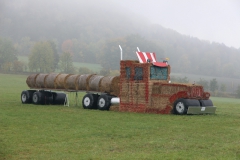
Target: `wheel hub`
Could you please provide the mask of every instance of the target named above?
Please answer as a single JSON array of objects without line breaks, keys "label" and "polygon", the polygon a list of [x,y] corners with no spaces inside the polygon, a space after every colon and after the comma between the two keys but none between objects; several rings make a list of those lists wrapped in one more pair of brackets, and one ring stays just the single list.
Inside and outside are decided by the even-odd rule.
[{"label": "wheel hub", "polygon": [[85,106],[89,106],[90,104],[90,98],[88,97],[87,96],[84,100],[84,104]]},{"label": "wheel hub", "polygon": [[99,107],[104,107],[105,105],[105,101],[102,97],[99,101],[99,105],[98,103]]},{"label": "wheel hub", "polygon": [[22,102],[25,102],[27,98],[26,94],[22,94]]},{"label": "wheel hub", "polygon": [[176,109],[178,112],[179,113],[183,113],[185,108],[184,104],[182,102],[178,102],[176,105]]},{"label": "wheel hub", "polygon": [[36,103],[37,103],[38,99],[37,95],[35,93],[33,96],[33,102]]}]

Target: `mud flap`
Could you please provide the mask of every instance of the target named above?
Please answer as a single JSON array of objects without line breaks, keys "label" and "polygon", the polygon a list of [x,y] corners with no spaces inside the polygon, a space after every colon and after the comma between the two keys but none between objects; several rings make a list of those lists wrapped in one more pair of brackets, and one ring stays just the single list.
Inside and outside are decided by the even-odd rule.
[{"label": "mud flap", "polygon": [[207,106],[201,107],[193,106],[189,106],[187,112],[187,114],[215,114],[216,108],[216,106]]}]

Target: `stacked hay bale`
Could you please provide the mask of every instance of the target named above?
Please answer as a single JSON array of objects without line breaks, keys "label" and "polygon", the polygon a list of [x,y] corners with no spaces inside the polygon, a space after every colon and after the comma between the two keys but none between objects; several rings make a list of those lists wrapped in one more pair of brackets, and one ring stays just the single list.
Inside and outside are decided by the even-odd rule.
[{"label": "stacked hay bale", "polygon": [[79,91],[87,91],[100,92],[107,93],[113,96],[119,96],[119,91],[120,93],[119,86],[119,76],[105,76],[105,77],[100,75],[90,74],[79,75],[65,74],[51,73],[49,74],[35,74],[29,75],[26,81],[27,85],[31,88],[42,89],[54,89],[58,90]]},{"label": "stacked hay bale", "polygon": [[78,90],[83,90],[88,91],[89,89],[89,81],[91,77],[95,75],[96,74],[84,74],[80,76],[79,77],[77,81],[78,85],[77,91]]},{"label": "stacked hay bale", "polygon": [[100,82],[99,91],[104,93],[108,93],[112,95],[119,96],[120,88],[119,89],[119,84],[120,76],[106,76],[102,78]]},{"label": "stacked hay bale", "polygon": [[40,74],[33,74],[29,76],[28,77],[26,81],[27,84],[29,88],[35,88],[36,82],[36,77]]},{"label": "stacked hay bale", "polygon": [[78,80],[81,75],[71,75],[67,77],[64,82],[64,88],[67,90],[78,90]]},{"label": "stacked hay bale", "polygon": [[60,74],[57,76],[56,77],[54,80],[54,83],[55,89],[65,89],[64,85],[65,87],[65,82],[68,77],[72,75],[70,74]]},{"label": "stacked hay bale", "polygon": [[48,74],[38,74],[37,78],[36,76],[35,87],[38,88],[45,88],[45,79],[47,75]]},{"label": "stacked hay bale", "polygon": [[149,87],[148,83],[149,81],[148,76],[144,76],[149,74],[149,66],[152,64],[147,64],[143,66],[136,61],[121,61],[121,65],[120,88],[120,94],[121,100],[120,107],[119,111],[139,112],[145,112],[146,106],[148,105],[149,97]]},{"label": "stacked hay bale", "polygon": [[98,91],[99,93],[100,89],[100,82],[104,76],[94,75],[92,77],[91,75],[91,79],[90,77],[88,84],[89,84],[89,90],[92,91]]},{"label": "stacked hay bale", "polygon": [[60,74],[58,73],[52,73],[48,74],[45,78],[45,88],[51,89],[55,89],[55,82],[54,84],[56,77]]}]

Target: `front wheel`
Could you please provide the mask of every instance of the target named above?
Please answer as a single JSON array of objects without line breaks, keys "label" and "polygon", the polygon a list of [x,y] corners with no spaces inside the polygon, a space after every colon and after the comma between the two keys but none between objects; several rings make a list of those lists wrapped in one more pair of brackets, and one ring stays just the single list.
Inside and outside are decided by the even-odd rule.
[{"label": "front wheel", "polygon": [[187,113],[187,108],[188,110],[186,103],[184,99],[178,99],[174,104],[174,109],[173,107],[174,111],[175,114],[183,115]]}]

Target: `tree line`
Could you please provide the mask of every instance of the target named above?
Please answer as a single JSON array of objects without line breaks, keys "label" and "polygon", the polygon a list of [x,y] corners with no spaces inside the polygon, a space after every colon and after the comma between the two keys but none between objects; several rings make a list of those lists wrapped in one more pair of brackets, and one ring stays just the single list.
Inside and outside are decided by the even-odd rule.
[{"label": "tree line", "polygon": [[[112,5],[112,9],[107,7],[108,1],[101,1],[102,5],[97,7],[81,1],[77,7],[72,3],[56,3],[53,1],[44,2],[37,0],[33,3],[29,0],[24,0],[20,2],[16,0],[6,1],[5,10],[1,11],[0,22],[1,20],[0,28],[1,26],[0,36],[12,39],[14,46],[17,51],[18,55],[24,55],[28,56],[34,44],[39,41],[46,41],[50,40],[54,42],[57,50],[59,54],[66,50],[72,54],[73,61],[79,62],[96,63],[101,64],[104,69],[114,69],[119,68],[119,52],[118,44],[122,45],[125,60],[126,59],[137,59],[135,55],[136,47],[139,47],[141,51],[156,52],[158,61],[164,58],[168,57],[172,68],[172,72],[224,77],[233,78],[240,78],[240,70],[236,69],[240,67],[240,49],[229,47],[223,44],[201,40],[195,37],[180,34],[176,31],[169,29],[157,24],[152,24],[146,19],[140,16],[131,14],[128,10],[122,11],[117,6]],[[38,8],[45,8],[44,13]]]}]

